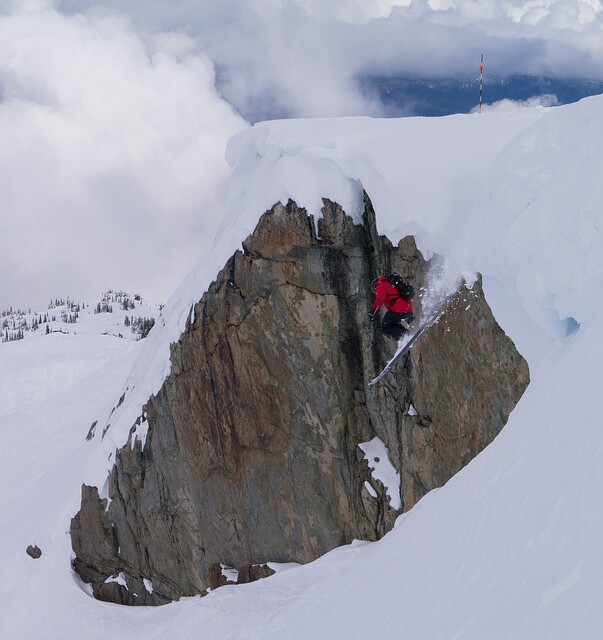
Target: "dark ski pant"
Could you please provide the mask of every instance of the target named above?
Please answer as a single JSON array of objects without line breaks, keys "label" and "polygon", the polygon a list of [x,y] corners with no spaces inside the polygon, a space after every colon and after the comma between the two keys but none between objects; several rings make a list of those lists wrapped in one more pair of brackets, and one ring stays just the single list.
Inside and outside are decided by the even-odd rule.
[{"label": "dark ski pant", "polygon": [[400,324],[401,319],[409,323],[411,323],[414,317],[412,312],[398,313],[388,310],[384,315],[381,322],[381,329],[383,333],[397,340],[398,340],[407,332],[406,328]]}]

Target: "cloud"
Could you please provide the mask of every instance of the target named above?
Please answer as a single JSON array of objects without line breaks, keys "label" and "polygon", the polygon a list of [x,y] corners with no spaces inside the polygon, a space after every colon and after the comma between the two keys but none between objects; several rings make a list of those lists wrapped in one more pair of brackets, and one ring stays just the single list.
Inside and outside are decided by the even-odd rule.
[{"label": "cloud", "polygon": [[[149,298],[163,302],[211,243],[223,212],[223,192],[228,174],[223,148],[231,135],[247,125],[216,92],[213,63],[204,55],[186,52],[186,38],[173,38],[162,48],[161,38],[151,42],[154,49],[122,17],[65,16],[52,9],[14,12],[0,16],[0,194],[2,226],[0,237],[0,308],[41,304],[52,297],[93,295],[111,286],[135,289]],[[183,57],[173,54],[179,48]]]},{"label": "cloud", "polygon": [[[482,107],[482,111],[507,111],[516,109],[520,109],[540,107],[542,108],[551,107],[559,105],[559,101],[556,95],[550,94],[544,94],[539,96],[535,96],[526,100],[513,100],[505,99],[489,104],[484,104]],[[472,113],[475,113],[479,111],[479,107],[472,109]]]}]

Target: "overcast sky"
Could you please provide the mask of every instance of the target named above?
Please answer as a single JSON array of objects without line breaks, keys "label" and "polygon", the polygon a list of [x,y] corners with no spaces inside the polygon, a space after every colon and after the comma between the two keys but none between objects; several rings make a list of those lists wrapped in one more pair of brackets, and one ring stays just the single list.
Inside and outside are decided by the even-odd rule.
[{"label": "overcast sky", "polygon": [[20,0],[0,0],[0,311],[10,306],[42,308],[52,297],[84,299],[109,288],[123,288],[157,302],[164,302],[210,245],[223,212],[228,169],[223,157],[227,138],[248,125],[242,115],[254,119],[271,112],[296,117],[381,114],[379,103],[358,91],[357,75],[388,73],[410,76],[477,77],[480,54],[485,53],[486,74],[528,73],[603,79],[603,6],[601,0],[179,0]]}]

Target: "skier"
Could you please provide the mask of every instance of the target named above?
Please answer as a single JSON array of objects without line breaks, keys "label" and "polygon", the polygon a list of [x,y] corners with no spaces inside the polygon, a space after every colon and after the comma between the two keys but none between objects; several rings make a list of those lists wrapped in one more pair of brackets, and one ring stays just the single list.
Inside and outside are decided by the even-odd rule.
[{"label": "skier", "polygon": [[414,293],[413,287],[404,281],[399,273],[393,273],[388,276],[380,276],[371,284],[375,295],[375,299],[369,319],[373,320],[382,306],[387,308],[381,322],[381,328],[382,332],[398,341],[409,329],[414,318],[412,300]]}]

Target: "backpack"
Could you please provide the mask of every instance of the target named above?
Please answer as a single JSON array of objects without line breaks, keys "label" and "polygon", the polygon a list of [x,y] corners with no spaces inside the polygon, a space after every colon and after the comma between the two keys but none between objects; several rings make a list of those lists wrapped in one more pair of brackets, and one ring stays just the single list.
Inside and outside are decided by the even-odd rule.
[{"label": "backpack", "polygon": [[393,273],[387,276],[387,281],[397,289],[399,293],[401,298],[405,300],[412,300],[414,296],[414,288],[409,284],[404,281],[400,275],[401,274]]}]

